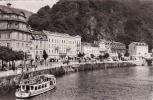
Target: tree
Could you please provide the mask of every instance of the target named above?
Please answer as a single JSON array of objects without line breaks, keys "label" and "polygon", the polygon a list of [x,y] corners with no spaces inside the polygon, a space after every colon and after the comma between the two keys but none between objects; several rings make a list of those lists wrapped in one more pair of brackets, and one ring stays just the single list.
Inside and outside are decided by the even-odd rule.
[{"label": "tree", "polygon": [[83,54],[81,53],[80,52],[77,56],[81,58],[82,56],[83,58]]},{"label": "tree", "polygon": [[85,55],[85,53],[82,53],[82,57],[86,56]]},{"label": "tree", "polygon": [[129,57],[130,54],[127,52],[123,55],[126,57]]},{"label": "tree", "polygon": [[92,57],[90,58],[94,58],[94,54],[89,55]]},{"label": "tree", "polygon": [[99,56],[100,61],[103,57],[102,55],[99,55]]},{"label": "tree", "polygon": [[104,55],[104,59],[107,59],[109,57],[109,53],[105,53]]},{"label": "tree", "polygon": [[45,61],[45,66],[46,64],[46,60],[48,57],[48,55],[44,49],[43,52],[43,57]]}]

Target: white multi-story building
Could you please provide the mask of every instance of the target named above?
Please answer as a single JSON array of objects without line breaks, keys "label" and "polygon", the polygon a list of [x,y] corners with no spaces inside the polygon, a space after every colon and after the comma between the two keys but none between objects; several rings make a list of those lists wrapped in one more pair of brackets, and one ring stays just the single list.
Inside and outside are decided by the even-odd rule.
[{"label": "white multi-story building", "polygon": [[30,44],[31,34],[28,23],[25,21],[27,21],[27,17],[28,17],[26,13],[27,11],[22,10],[18,9],[12,8],[10,3],[8,3],[8,6],[0,6],[0,46],[5,46],[17,51],[20,51],[29,52],[30,48]]},{"label": "white multi-story building", "polygon": [[49,58],[60,59],[67,59],[69,57],[73,58],[76,57],[79,52],[81,52],[81,37],[79,35],[73,36],[68,35],[70,34],[61,33],[46,31],[42,31],[47,35],[48,41],[48,52]]},{"label": "white multi-story building", "polygon": [[34,60],[43,58],[43,51],[46,50],[44,51],[48,52],[48,42],[46,34],[43,33],[45,32],[39,31],[33,31],[32,34],[31,44],[30,48],[30,52],[32,56],[32,57]]},{"label": "white multi-story building", "polygon": [[92,54],[96,57],[98,57],[100,54],[100,50],[98,45],[94,43],[92,43],[82,42],[81,45],[81,50],[82,48],[81,52],[85,54],[85,57],[90,57],[91,59],[91,54]]},{"label": "white multi-story building", "polygon": [[148,44],[140,42],[133,42],[129,44],[129,52],[130,56],[140,57],[144,57],[148,56]]}]

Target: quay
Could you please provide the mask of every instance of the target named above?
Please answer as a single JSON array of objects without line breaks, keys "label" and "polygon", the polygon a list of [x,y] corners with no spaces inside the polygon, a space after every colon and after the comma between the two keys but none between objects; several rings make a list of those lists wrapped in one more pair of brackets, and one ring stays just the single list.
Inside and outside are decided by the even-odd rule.
[{"label": "quay", "polygon": [[[26,73],[25,78],[29,78],[35,76],[43,74],[52,74],[56,76],[63,75],[67,73],[74,72],[90,70],[101,69],[112,68],[129,67],[135,66],[137,65],[129,61],[119,61],[117,62],[106,62],[108,63],[100,62],[96,62],[80,63],[74,62],[67,65],[68,64],[57,63],[59,64],[55,63],[50,66],[46,66],[42,65],[37,67],[36,69],[34,68],[31,69],[27,72]],[[13,88],[15,88],[18,83],[20,79],[22,74],[21,71],[22,70],[18,70],[14,72],[11,70],[8,71],[0,72],[0,91],[4,91],[2,90],[1,89],[10,90]],[[10,88],[8,89],[5,88]]]}]

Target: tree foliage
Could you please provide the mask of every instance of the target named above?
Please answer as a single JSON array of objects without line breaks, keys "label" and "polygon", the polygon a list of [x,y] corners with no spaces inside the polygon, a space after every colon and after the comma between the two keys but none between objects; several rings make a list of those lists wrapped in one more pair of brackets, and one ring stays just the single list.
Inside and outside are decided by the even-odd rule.
[{"label": "tree foliage", "polygon": [[109,57],[109,53],[105,53],[103,57],[105,58],[103,59],[107,59]]},{"label": "tree foliage", "polygon": [[82,58],[86,55],[83,53],[79,53],[77,56],[81,58]]},{"label": "tree foliage", "polygon": [[43,57],[45,61],[46,61],[46,60],[48,57],[48,55],[46,51],[44,49],[43,52]]},{"label": "tree foliage", "polygon": [[0,60],[2,60],[2,71],[4,69],[4,65],[3,64],[4,61],[7,62],[13,61],[11,62],[18,60],[23,60],[24,56],[24,53],[21,51],[14,51],[11,49],[7,47],[1,46],[0,47]]}]

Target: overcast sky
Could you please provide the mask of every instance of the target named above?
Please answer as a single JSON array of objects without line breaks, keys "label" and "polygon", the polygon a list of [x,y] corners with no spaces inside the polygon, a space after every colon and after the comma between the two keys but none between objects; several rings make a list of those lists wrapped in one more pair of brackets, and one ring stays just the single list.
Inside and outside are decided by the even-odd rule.
[{"label": "overcast sky", "polygon": [[58,0],[7,0],[3,1],[5,0],[0,0],[0,5],[7,5],[7,3],[11,3],[12,5],[12,7],[17,8],[23,9],[36,13],[40,8],[45,6],[48,5],[51,7],[55,4],[56,4],[57,1],[60,1]]}]

